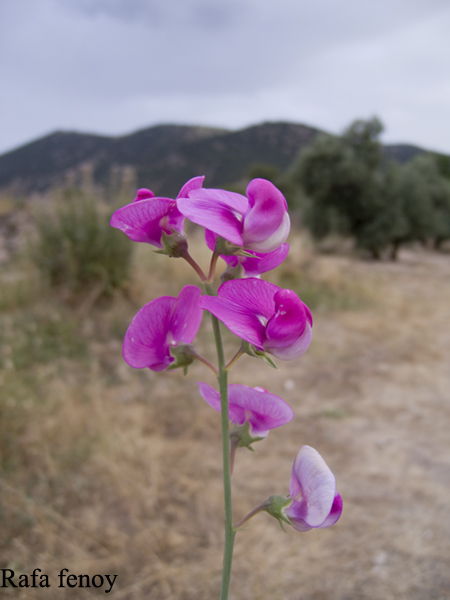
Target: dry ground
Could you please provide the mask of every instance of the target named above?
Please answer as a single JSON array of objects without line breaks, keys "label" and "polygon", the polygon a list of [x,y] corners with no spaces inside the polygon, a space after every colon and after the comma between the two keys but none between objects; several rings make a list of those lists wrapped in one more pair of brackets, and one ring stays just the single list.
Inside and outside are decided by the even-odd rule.
[{"label": "dry ground", "polygon": [[[307,354],[274,370],[249,357],[242,358],[231,373],[230,382],[261,386],[283,397],[295,409],[295,420],[255,446],[256,454],[239,450],[233,480],[236,521],[271,494],[287,493],[292,463],[301,445],[310,444],[320,452],[334,472],[345,505],[342,519],[331,529],[283,533],[275,520],[265,513],[254,518],[236,540],[231,599],[238,600],[444,600],[450,598],[450,368],[450,256],[419,250],[402,251],[398,264],[365,262],[349,257],[314,255],[296,234],[288,262],[271,279],[292,288],[313,305],[314,340]],[[122,361],[120,340],[131,317],[142,304],[161,294],[176,294],[183,284],[196,281],[180,261],[170,260],[138,247],[131,299],[122,297],[88,315],[71,314],[48,296],[18,309],[6,303],[3,309],[3,366],[4,404],[0,429],[5,460],[0,482],[0,566],[28,574],[37,566],[50,575],[51,589],[0,589],[0,598],[87,599],[105,594],[103,589],[58,589],[56,575],[63,567],[76,574],[119,574],[110,597],[116,600],[210,600],[218,597],[222,555],[222,497],[219,416],[198,395],[196,381],[215,382],[203,365],[194,365],[185,379],[180,372],[134,371]],[[28,311],[74,325],[67,335],[80,336],[80,345],[42,364],[24,360],[6,335]],[[204,319],[199,350],[212,356],[213,340],[208,318]],[[228,357],[235,351],[236,339],[226,335]]]}]

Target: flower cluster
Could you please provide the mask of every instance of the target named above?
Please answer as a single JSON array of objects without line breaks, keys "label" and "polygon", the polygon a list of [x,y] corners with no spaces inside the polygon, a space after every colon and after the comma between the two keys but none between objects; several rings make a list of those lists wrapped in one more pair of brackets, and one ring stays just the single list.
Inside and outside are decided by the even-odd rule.
[{"label": "flower cluster", "polygon": [[[270,181],[256,178],[248,184],[245,195],[218,189],[203,189],[204,177],[194,177],[183,186],[175,199],[155,196],[151,190],[139,189],[133,202],[114,212],[110,225],[123,231],[131,240],[151,244],[161,253],[183,258],[195,269],[205,287],[206,295],[195,285],[184,286],[177,297],[163,296],[148,303],[136,314],[125,335],[123,354],[127,363],[134,368],[149,368],[154,371],[183,367],[185,371],[194,360],[199,360],[212,369],[222,383],[224,375],[242,355],[247,354],[275,365],[269,355],[284,361],[293,360],[305,353],[311,342],[313,321],[309,309],[292,290],[281,288],[260,278],[261,274],[275,268],[284,261],[289,251],[286,241],[291,226],[285,197]],[[317,451],[308,446],[303,446],[294,462],[288,495],[272,497],[242,520],[241,524],[263,509],[300,531],[332,526],[342,514],[342,499],[336,491],[335,478]],[[281,398],[260,387],[253,388],[242,384],[224,385],[229,394],[221,393],[206,383],[198,383],[200,394],[210,406],[219,411],[227,410],[229,419],[235,426],[230,435],[231,469],[236,449],[244,446],[252,450],[251,444],[265,438],[270,430],[289,423],[295,417],[292,408]],[[234,358],[226,365],[215,366],[198,354],[193,344],[206,309],[242,341]],[[205,228],[205,241],[212,254],[209,274],[205,274],[189,253],[184,227],[185,218]],[[213,287],[217,261],[220,256],[226,264],[221,285],[214,294]]]}]

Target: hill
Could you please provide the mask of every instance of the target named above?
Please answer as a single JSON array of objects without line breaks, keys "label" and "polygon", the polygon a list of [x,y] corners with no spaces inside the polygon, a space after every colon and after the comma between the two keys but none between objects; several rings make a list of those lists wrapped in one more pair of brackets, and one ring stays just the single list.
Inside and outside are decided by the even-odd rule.
[{"label": "hill", "polygon": [[[186,180],[197,174],[205,174],[208,187],[223,187],[244,179],[250,166],[256,163],[272,164],[283,170],[287,169],[300,151],[312,142],[321,131],[305,125],[285,122],[268,122],[236,131],[196,126],[162,125],[149,128],[121,137],[111,137],[71,132],[55,132],[0,156],[0,189],[10,188],[22,193],[43,192],[55,185],[60,185],[87,172],[96,184],[107,187],[113,184],[118,173],[133,177],[136,187],[150,187],[156,194],[175,195]],[[386,156],[400,162],[405,162],[424,150],[413,146],[400,144],[385,147]]]}]

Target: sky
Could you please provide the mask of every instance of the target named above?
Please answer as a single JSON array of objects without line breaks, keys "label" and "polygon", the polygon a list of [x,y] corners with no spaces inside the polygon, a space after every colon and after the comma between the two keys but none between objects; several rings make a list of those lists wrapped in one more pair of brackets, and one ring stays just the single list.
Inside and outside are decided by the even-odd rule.
[{"label": "sky", "polygon": [[309,125],[334,133],[341,133],[354,119],[378,116],[385,125],[384,143],[405,142],[450,154],[450,0],[0,0],[0,154],[59,129],[119,136],[160,123],[195,124],[238,129],[265,121],[290,121]]}]

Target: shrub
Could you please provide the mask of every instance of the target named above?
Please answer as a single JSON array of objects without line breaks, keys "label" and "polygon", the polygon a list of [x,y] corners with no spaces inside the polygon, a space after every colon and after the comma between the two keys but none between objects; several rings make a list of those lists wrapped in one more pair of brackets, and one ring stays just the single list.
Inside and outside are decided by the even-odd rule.
[{"label": "shrub", "polygon": [[103,214],[95,200],[78,192],[71,192],[64,200],[63,204],[52,214],[42,212],[37,219],[37,240],[32,249],[32,258],[43,276],[52,287],[63,287],[73,294],[81,294],[93,289],[98,290],[98,295],[111,295],[114,289],[123,287],[129,277],[131,262],[131,245],[129,240],[120,232],[109,225],[109,215]]}]

